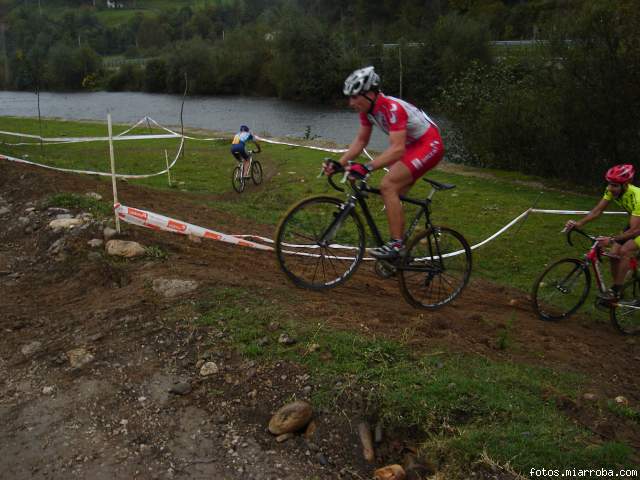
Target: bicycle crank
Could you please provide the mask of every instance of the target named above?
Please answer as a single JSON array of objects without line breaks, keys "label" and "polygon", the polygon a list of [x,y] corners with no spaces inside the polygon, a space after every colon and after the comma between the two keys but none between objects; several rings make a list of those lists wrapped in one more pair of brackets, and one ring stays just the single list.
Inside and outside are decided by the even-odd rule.
[{"label": "bicycle crank", "polygon": [[374,270],[377,276],[381,278],[386,279],[393,277],[397,272],[397,267],[386,261],[382,260],[376,260],[374,267]]}]

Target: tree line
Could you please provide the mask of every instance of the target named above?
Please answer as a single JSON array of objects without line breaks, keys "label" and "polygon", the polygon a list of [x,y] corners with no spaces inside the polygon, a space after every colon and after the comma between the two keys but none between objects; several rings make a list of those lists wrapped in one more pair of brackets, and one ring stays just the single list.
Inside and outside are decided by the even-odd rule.
[{"label": "tree line", "polygon": [[[602,169],[614,162],[635,160],[639,145],[640,116],[640,15],[633,0],[355,0],[346,4],[337,0],[214,0],[198,2],[173,2],[175,6],[157,10],[135,10],[115,23],[106,21],[104,1],[50,0],[43,11],[35,0],[5,0],[0,2],[0,88],[24,90],[125,90],[182,94],[187,77],[190,94],[237,94],[264,95],[317,103],[340,102],[342,81],[353,68],[373,63],[383,78],[383,90],[444,114],[461,130],[474,164],[577,180],[597,183]],[[544,39],[536,44],[510,48],[492,46],[490,40]],[[103,59],[113,55],[142,61],[121,63],[118,68],[106,68]]]}]

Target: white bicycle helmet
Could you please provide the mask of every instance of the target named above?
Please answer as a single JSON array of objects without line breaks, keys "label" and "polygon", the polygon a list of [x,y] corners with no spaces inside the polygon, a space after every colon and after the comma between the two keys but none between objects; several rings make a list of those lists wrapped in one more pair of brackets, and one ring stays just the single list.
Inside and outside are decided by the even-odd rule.
[{"label": "white bicycle helmet", "polygon": [[355,95],[367,92],[374,89],[377,89],[380,83],[380,77],[375,73],[373,65],[356,70],[349,75],[345,81],[343,91],[344,95],[349,96]]}]

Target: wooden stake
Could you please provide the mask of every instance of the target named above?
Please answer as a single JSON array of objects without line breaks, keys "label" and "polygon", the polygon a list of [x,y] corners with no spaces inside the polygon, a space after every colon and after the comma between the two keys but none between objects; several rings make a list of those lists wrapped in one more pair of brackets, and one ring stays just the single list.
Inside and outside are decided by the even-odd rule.
[{"label": "wooden stake", "polygon": [[165,158],[167,171],[168,183],[169,187],[171,187],[172,183],[171,184],[170,168],[169,170],[168,154],[166,148],[165,150]]},{"label": "wooden stake", "polygon": [[[111,171],[113,194],[113,204],[115,205],[119,203],[118,201],[116,180],[115,171],[115,161],[113,144],[112,133],[112,124],[111,115],[109,112],[108,117],[108,125],[109,147],[110,155]],[[117,214],[114,209],[114,211],[116,230],[119,235],[121,233],[119,218]]]}]

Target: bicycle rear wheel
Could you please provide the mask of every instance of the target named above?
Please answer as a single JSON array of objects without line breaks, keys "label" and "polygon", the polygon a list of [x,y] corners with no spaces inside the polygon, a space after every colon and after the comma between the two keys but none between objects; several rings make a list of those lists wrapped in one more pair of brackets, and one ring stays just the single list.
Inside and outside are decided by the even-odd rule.
[{"label": "bicycle rear wheel", "polygon": [[335,287],[348,279],[356,270],[364,256],[365,248],[364,226],[354,210],[347,212],[342,209],[343,202],[333,197],[318,196],[306,199],[293,206],[279,224],[276,235],[276,253],[280,268],[298,286],[310,289],[319,290]]},{"label": "bicycle rear wheel", "polygon": [[245,185],[245,180],[242,174],[242,166],[236,166],[233,171],[232,176],[232,185],[234,189],[237,193],[242,193],[244,189]]},{"label": "bicycle rear wheel", "polygon": [[471,250],[466,240],[460,233],[445,227],[434,227],[418,234],[409,244],[398,269],[401,292],[408,303],[418,308],[434,309],[447,304],[457,297],[468,283],[472,267],[472,257]]},{"label": "bicycle rear wheel", "polygon": [[260,162],[256,160],[254,160],[251,167],[251,171],[250,173],[252,180],[255,185],[259,185],[262,182],[263,178],[263,171]]},{"label": "bicycle rear wheel", "polygon": [[621,332],[628,335],[635,335],[640,334],[640,279],[633,279],[624,285],[622,296],[623,300],[611,306],[610,311],[610,318],[614,326]]},{"label": "bicycle rear wheel", "polygon": [[577,259],[565,258],[550,265],[541,273],[534,283],[531,296],[534,310],[543,320],[556,321],[567,317],[574,313],[586,300],[591,286],[590,272],[583,262]]}]

